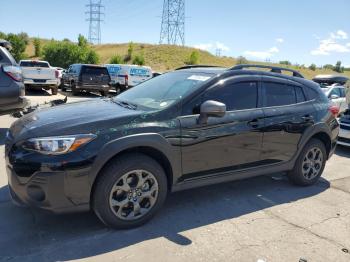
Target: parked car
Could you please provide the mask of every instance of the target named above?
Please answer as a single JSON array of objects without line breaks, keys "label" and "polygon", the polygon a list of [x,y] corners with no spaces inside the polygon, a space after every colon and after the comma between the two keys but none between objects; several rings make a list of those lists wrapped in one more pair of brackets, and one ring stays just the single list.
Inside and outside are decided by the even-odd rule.
[{"label": "parked car", "polygon": [[109,74],[107,68],[103,66],[83,64],[73,64],[68,68],[67,72],[63,75],[61,87],[62,91],[64,91],[69,87],[72,91],[73,95],[77,95],[82,91],[95,91],[100,92],[102,96],[106,96],[111,88],[111,79]]},{"label": "parked car", "polygon": [[152,70],[149,66],[143,66],[123,64],[105,64],[109,72],[111,77],[112,83],[116,88],[116,90],[122,92],[129,88],[130,88],[150,79],[153,77]]},{"label": "parked car", "polygon": [[11,47],[10,43],[4,40],[0,40],[0,115],[2,115],[16,112],[21,110],[29,104],[28,100],[25,97],[25,90],[24,85],[22,81],[22,73],[20,68],[13,57],[7,49],[10,49]]},{"label": "parked car", "polygon": [[55,68],[58,72],[58,77],[59,81],[58,86],[62,85],[61,84],[61,80],[65,71],[66,70],[60,67],[55,67]]},{"label": "parked car", "polygon": [[321,87],[323,91],[326,95],[332,102],[335,105],[339,108],[339,114],[343,113],[345,110],[349,108],[349,104],[350,102],[347,98],[348,88],[350,87],[349,78],[345,77],[346,76],[328,75],[318,75],[312,80],[320,84]]},{"label": "parked car", "polygon": [[57,95],[59,82],[59,73],[57,69],[51,66],[47,61],[31,60],[20,60],[19,64],[22,70],[23,77],[23,81],[25,85],[26,89],[32,89],[39,90],[43,89],[47,90],[51,90],[52,95]]},{"label": "parked car", "polygon": [[[326,163],[334,151],[339,131],[339,126],[327,98],[316,83],[305,79],[294,70],[260,66],[253,67],[270,68],[272,72],[252,70],[250,65],[240,65],[230,69],[220,68],[189,68],[167,73],[142,83],[113,98],[103,98],[59,106],[29,114],[16,121],[10,128],[5,144],[6,162],[10,192],[15,202],[52,211],[57,213],[92,209],[106,225],[116,228],[128,228],[144,224],[161,208],[169,192],[278,172],[286,171],[290,180],[297,185],[308,186],[318,182]],[[292,71],[294,76],[282,75],[282,70]]]},{"label": "parked car", "polygon": [[350,147],[350,109],[347,109],[342,116],[341,116],[339,120],[340,124],[340,130],[338,140],[338,144],[341,145],[345,146]]}]

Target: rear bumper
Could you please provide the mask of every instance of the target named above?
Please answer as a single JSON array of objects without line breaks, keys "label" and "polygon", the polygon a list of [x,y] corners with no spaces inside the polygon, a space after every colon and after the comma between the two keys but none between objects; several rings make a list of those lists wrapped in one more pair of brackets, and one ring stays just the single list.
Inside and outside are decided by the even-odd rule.
[{"label": "rear bumper", "polygon": [[109,85],[92,85],[80,84],[75,87],[78,89],[83,90],[100,91],[104,91],[106,92],[110,90],[111,88],[111,86]]},{"label": "rear bumper", "polygon": [[36,81],[33,79],[24,79],[24,81],[23,81],[25,85],[38,86],[38,87],[47,86],[58,86],[60,81],[56,79],[52,80],[50,79],[42,81],[41,80],[37,81]]},{"label": "rear bumper", "polygon": [[350,130],[346,130],[341,128],[339,134],[337,143],[340,145],[347,146],[349,146],[350,148]]},{"label": "rear bumper", "polygon": [[16,112],[21,110],[30,105],[30,103],[28,99],[24,97],[20,96],[16,102],[8,104],[2,105],[1,104],[0,110],[0,114],[8,114]]}]

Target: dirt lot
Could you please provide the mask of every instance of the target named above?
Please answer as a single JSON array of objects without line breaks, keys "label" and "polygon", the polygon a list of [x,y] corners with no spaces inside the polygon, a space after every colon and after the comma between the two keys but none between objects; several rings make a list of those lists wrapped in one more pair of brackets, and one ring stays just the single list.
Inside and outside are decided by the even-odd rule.
[{"label": "dirt lot", "polygon": [[[3,155],[0,159],[0,261],[56,261],[82,259],[90,261],[258,261],[298,261],[302,258],[308,261],[350,261],[350,176],[350,149],[339,147],[327,166],[322,180],[314,186],[305,188],[291,186],[282,174],[262,177],[175,193],[170,196],[161,212],[147,225],[133,230],[115,231],[105,228],[92,213],[88,213],[56,216],[39,211],[16,207],[9,200]],[[0,116],[0,155],[4,154],[4,137],[8,127],[15,119],[8,116]],[[29,97],[34,104],[65,97],[61,94],[52,97],[44,92],[32,93]],[[69,102],[96,97],[98,95],[82,95],[74,98],[69,97]]]}]

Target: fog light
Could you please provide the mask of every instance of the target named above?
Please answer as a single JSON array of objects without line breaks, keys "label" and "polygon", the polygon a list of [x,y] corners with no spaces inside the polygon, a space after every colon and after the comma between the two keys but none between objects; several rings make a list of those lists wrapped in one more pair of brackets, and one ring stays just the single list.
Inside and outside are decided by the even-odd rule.
[{"label": "fog light", "polygon": [[30,198],[36,201],[41,202],[45,200],[45,193],[40,187],[31,185],[27,187],[27,193]]}]

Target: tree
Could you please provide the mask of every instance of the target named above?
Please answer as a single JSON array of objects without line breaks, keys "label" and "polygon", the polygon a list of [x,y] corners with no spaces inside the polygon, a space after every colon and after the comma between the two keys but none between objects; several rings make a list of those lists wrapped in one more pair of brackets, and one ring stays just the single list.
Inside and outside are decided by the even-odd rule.
[{"label": "tree", "polygon": [[334,66],[330,64],[327,64],[323,66],[323,69],[327,69],[334,70]]},{"label": "tree", "polygon": [[185,61],[186,64],[191,65],[195,65],[199,64],[200,57],[200,53],[196,50],[197,51],[192,51],[191,53],[188,61]]},{"label": "tree", "polygon": [[6,40],[10,42],[12,46],[12,48],[11,52],[14,57],[17,61],[22,59],[26,57],[25,55],[25,51],[26,47],[28,44],[28,37],[26,33],[14,34],[11,33],[7,35]]},{"label": "tree", "polygon": [[44,59],[48,61],[51,65],[66,68],[70,65],[75,63],[79,63],[96,64],[99,62],[99,58],[96,52],[88,45],[81,45],[70,42],[65,41],[59,42],[53,40],[46,44],[43,50]]},{"label": "tree", "polygon": [[34,48],[34,53],[35,57],[40,57],[42,53],[42,49],[41,42],[39,38],[34,38],[33,42]]},{"label": "tree", "polygon": [[7,35],[3,32],[0,31],[0,39],[4,39],[4,41],[7,37]]},{"label": "tree", "polygon": [[310,70],[315,71],[316,69],[316,65],[315,64],[311,64],[309,67]]},{"label": "tree", "polygon": [[241,56],[237,57],[236,63],[237,65],[242,64],[247,64],[248,62],[248,61],[245,57]]},{"label": "tree", "polygon": [[78,46],[83,47],[87,47],[88,45],[88,40],[81,34],[79,34],[78,39]]},{"label": "tree", "polygon": [[336,72],[341,73],[345,72],[344,71],[344,69],[341,65],[341,61],[337,61],[337,62],[333,70]]},{"label": "tree", "polygon": [[109,63],[112,64],[122,64],[123,62],[123,58],[119,55],[114,55],[110,58]]}]

